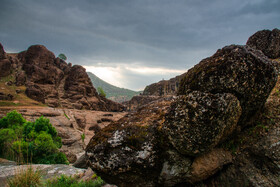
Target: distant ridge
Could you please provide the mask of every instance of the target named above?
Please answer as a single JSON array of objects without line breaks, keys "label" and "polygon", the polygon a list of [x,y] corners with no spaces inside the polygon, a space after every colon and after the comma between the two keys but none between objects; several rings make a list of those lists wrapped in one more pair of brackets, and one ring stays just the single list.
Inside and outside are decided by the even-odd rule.
[{"label": "distant ridge", "polygon": [[98,87],[102,87],[102,88],[106,94],[106,98],[107,98],[116,102],[117,102],[121,103],[125,101],[129,101],[133,96],[139,95],[142,91],[135,91],[123,88],[120,88],[116,86],[110,84],[104,81],[92,73],[91,72],[87,72],[87,73],[90,78],[92,82],[94,87],[97,89]]}]

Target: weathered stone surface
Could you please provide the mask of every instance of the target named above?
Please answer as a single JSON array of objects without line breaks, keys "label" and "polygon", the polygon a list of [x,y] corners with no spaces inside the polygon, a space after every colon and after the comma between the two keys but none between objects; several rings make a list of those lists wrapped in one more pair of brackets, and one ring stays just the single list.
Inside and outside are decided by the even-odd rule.
[{"label": "weathered stone surface", "polygon": [[213,148],[234,131],[241,114],[241,108],[239,102],[236,97],[231,94],[215,94],[193,91],[184,96],[180,96],[172,105],[163,128],[164,133],[175,148],[182,154],[192,156],[198,155],[207,152]]},{"label": "weathered stone surface", "polygon": [[266,56],[270,58],[275,59],[280,57],[280,30],[275,28],[272,31],[268,30],[264,30],[256,32],[256,33],[249,38],[246,44],[247,45],[251,47],[262,51]]},{"label": "weathered stone surface", "polygon": [[22,71],[16,74],[16,86],[21,86],[25,85],[26,79],[25,73]]},{"label": "weathered stone surface", "polygon": [[160,149],[161,139],[158,130],[164,122],[164,115],[168,110],[173,98],[165,99],[151,104],[138,110],[138,112],[133,115],[128,115],[116,122],[109,125],[95,135],[90,141],[86,149],[86,157],[88,157],[90,167],[109,183],[117,184],[119,186],[153,186],[158,184],[158,177],[161,171],[162,164],[160,163],[163,161],[160,157],[161,153],[161,147]]},{"label": "weathered stone surface", "polygon": [[230,152],[222,149],[213,149],[212,151],[199,157],[195,158],[191,166],[191,170],[189,180],[188,182],[193,183],[204,180],[213,175],[217,172],[217,171],[222,169],[224,165],[231,163],[232,163],[232,156]]},{"label": "weathered stone surface", "polygon": [[155,101],[161,98],[161,96],[157,96],[151,95],[153,96],[145,95],[141,95],[137,96],[134,96],[130,101],[123,103],[126,107],[128,111],[134,111],[141,107],[142,106],[143,106],[153,101]]},{"label": "weathered stone surface", "polygon": [[10,74],[11,72],[11,64],[10,60],[6,59],[0,59],[0,77],[4,77]]},{"label": "weathered stone surface", "polygon": [[87,160],[89,159],[84,155],[86,154],[84,154],[78,158],[75,162],[74,164],[73,162],[73,166],[77,168],[84,168],[84,169],[88,168]]},{"label": "weathered stone surface", "polygon": [[40,102],[45,103],[45,94],[43,90],[37,85],[36,84],[28,86],[25,92],[26,95],[32,99],[33,99]]},{"label": "weathered stone surface", "polygon": [[190,158],[182,156],[178,152],[170,150],[169,149],[164,157],[164,161],[161,172],[159,178],[159,182],[160,184],[164,184],[164,186],[173,186],[177,184],[185,182],[189,182],[189,179],[191,175],[191,166],[192,162]]},{"label": "weathered stone surface", "polygon": [[154,83],[150,85],[146,86],[143,92],[143,95],[164,96],[176,95],[179,87],[179,84],[181,80],[185,75],[186,73],[183,74],[178,76],[177,76],[168,80],[163,80],[156,83]]},{"label": "weathered stone surface", "polygon": [[242,115],[239,124],[244,126],[245,122],[249,120],[264,104],[272,89],[275,85],[277,79],[277,75],[273,67],[269,62],[271,61],[259,51],[253,49],[247,46],[230,45],[232,46],[227,46],[219,50],[212,56],[203,60],[187,72],[186,76],[182,79],[178,94],[183,96],[189,88],[191,90],[196,90],[213,93],[230,93],[237,97],[240,102],[242,109]]}]

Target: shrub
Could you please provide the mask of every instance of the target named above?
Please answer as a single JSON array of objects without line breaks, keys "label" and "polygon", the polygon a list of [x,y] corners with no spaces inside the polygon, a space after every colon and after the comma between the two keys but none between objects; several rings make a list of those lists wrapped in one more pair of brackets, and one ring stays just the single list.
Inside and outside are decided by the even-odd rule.
[{"label": "shrub", "polygon": [[106,94],[102,87],[98,87],[97,90],[100,96],[105,97],[106,97]]},{"label": "shrub", "polygon": [[42,116],[34,122],[29,122],[24,119],[20,114],[15,111],[12,111],[0,120],[0,156],[6,158],[11,159],[22,162],[29,162],[45,164],[68,164],[66,156],[58,150],[62,145],[61,138],[57,136],[57,131],[51,124],[48,119],[47,119]]}]

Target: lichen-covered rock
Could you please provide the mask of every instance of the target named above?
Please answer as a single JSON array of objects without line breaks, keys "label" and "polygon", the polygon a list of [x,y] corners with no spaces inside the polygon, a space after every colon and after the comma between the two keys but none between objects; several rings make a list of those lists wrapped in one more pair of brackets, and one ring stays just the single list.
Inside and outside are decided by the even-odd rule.
[{"label": "lichen-covered rock", "polygon": [[177,184],[185,182],[189,182],[189,178],[191,177],[191,167],[192,161],[190,158],[186,157],[183,156],[176,151],[170,150],[169,149],[164,157],[164,161],[161,172],[159,178],[159,182],[160,184],[164,184],[164,186],[173,186]]},{"label": "lichen-covered rock", "polygon": [[234,95],[226,93],[227,94],[214,94],[197,91],[193,91],[184,96],[181,96],[172,104],[171,109],[166,119],[165,125],[163,127],[163,131],[164,133],[175,148],[182,154],[192,156],[199,155],[212,149],[229,135],[232,133],[236,126],[241,114],[241,109],[239,101]]},{"label": "lichen-covered rock", "polygon": [[86,149],[86,157],[88,157],[90,167],[107,182],[115,184],[119,186],[155,186],[158,182],[158,178],[162,168],[163,159],[161,158],[162,150],[161,146],[163,142],[159,130],[162,126],[164,122],[164,117],[168,110],[173,98],[165,98],[157,102],[142,108],[132,115],[128,115],[117,122],[109,125],[95,135],[89,143]]},{"label": "lichen-covered rock", "polygon": [[272,89],[275,85],[277,79],[277,75],[273,67],[269,62],[272,62],[259,51],[246,46],[233,45],[227,46],[219,50],[212,56],[203,60],[187,72],[186,76],[181,81],[178,95],[184,95],[187,90],[196,90],[213,93],[230,93],[237,97],[240,102],[242,109],[242,115],[239,124],[244,126],[246,121],[248,121],[264,104]]},{"label": "lichen-covered rock", "polygon": [[275,59],[280,57],[280,30],[275,28],[272,31],[268,30],[264,30],[256,32],[256,33],[249,38],[246,44],[247,45],[251,47],[262,51],[266,56],[270,58]]}]

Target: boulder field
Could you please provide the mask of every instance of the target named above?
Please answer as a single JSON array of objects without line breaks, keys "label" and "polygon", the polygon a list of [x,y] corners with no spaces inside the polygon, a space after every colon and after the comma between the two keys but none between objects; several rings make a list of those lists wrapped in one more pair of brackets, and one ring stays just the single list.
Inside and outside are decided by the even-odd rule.
[{"label": "boulder field", "polygon": [[[203,60],[187,72],[181,80],[176,96],[163,97],[146,104],[117,121],[112,123],[93,136],[86,148],[85,156],[91,168],[107,182],[121,186],[200,186],[206,185],[212,186],[231,185],[244,186],[248,185],[259,186],[280,185],[279,178],[279,157],[275,156],[279,151],[279,139],[274,137],[277,128],[271,127],[271,138],[264,137],[253,143],[246,139],[249,135],[250,127],[255,132],[255,119],[261,115],[267,99],[276,83],[278,75],[271,60],[260,51],[249,46],[231,45],[218,50],[214,55]],[[240,158],[233,151],[235,147],[233,143],[240,134],[244,137],[243,145],[245,141],[251,146],[239,150]],[[262,166],[266,172],[259,171]],[[252,144],[258,147],[253,148]],[[273,148],[274,152],[270,152]]]}]

